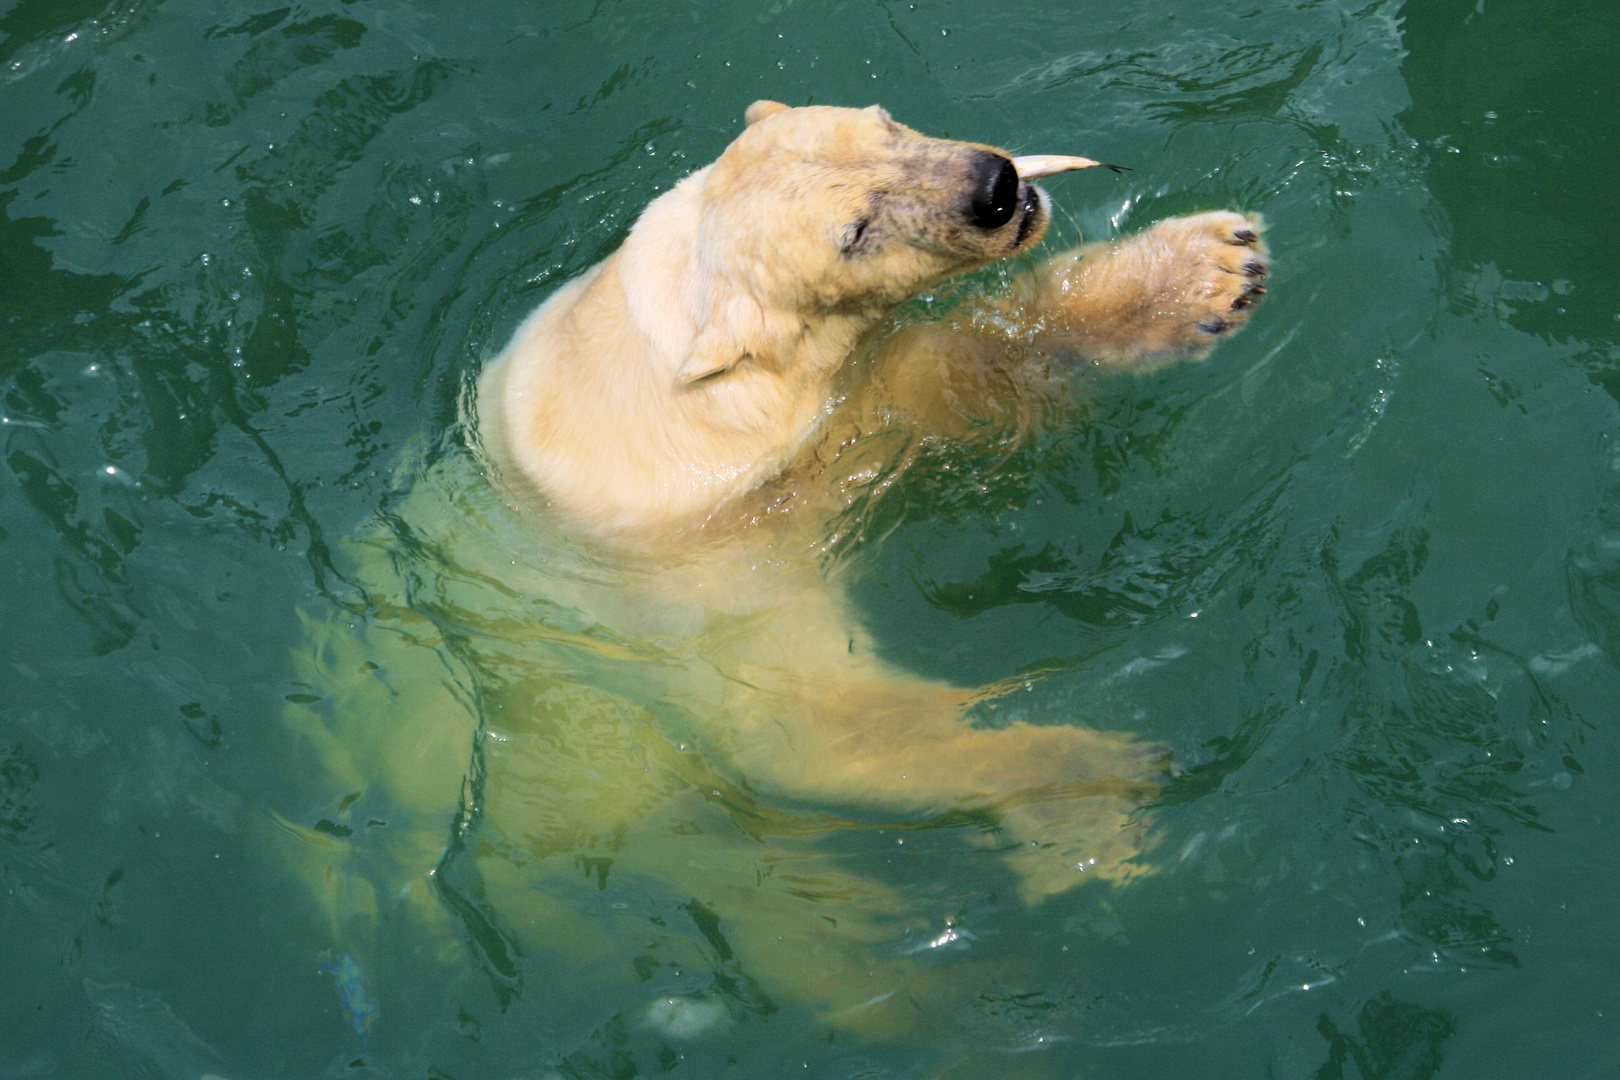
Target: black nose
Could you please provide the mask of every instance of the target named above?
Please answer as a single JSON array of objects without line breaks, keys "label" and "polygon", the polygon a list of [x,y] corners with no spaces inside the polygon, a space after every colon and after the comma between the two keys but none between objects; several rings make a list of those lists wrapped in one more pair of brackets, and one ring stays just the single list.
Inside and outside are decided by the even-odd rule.
[{"label": "black nose", "polygon": [[1020,183],[1016,170],[1011,161],[998,155],[984,154],[974,172],[974,185],[967,211],[971,223],[979,228],[990,229],[998,228],[1011,221],[1017,209]]}]

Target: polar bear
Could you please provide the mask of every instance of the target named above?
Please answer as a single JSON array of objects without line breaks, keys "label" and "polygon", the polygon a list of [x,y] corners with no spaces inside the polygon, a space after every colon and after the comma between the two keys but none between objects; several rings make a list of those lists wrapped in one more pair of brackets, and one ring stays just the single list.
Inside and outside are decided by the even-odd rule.
[{"label": "polar bear", "polygon": [[[334,808],[318,834],[290,825],[347,949],[365,921],[397,902],[459,922],[501,979],[541,940],[601,974],[685,970],[645,941],[647,904],[691,920],[708,962],[731,972],[707,992],[746,1012],[771,993],[803,1003],[831,1022],[878,1033],[946,1014],[973,979],[940,977],[884,943],[931,925],[901,884],[851,869],[819,842],[830,833],[967,821],[1029,904],[1091,880],[1122,881],[1140,872],[1147,823],[1138,811],[1164,778],[1164,752],[1131,736],[1066,722],[983,725],[972,718],[1014,686],[960,687],[904,671],[885,660],[845,598],[841,532],[929,445],[949,441],[1005,446],[1068,417],[1064,380],[1086,364],[1140,369],[1201,356],[1245,325],[1270,266],[1259,217],[1223,210],[1164,221],[1137,235],[1053,256],[937,321],[894,320],[897,307],[950,277],[1033,250],[1050,224],[1049,197],[1032,182],[1053,159],[1013,157],[991,146],[925,137],[876,108],[791,107],[761,100],[724,154],[649,204],[618,251],[547,298],[481,376],[466,420],[475,451],[424,470],[400,510],[350,544],[369,603],[367,619],[314,619],[294,722],[318,750]],[[685,1028],[710,1014],[679,980],[651,985]]]},{"label": "polar bear", "polygon": [[[485,442],[509,479],[527,486],[570,525],[606,543],[673,564],[656,582],[659,595],[751,617],[748,641],[733,643],[731,662],[770,704],[726,708],[711,737],[750,779],[799,798],[853,801],[911,811],[996,803],[1103,777],[1143,779],[1133,741],[1069,726],[984,729],[963,721],[965,706],[985,696],[916,678],[883,665],[810,552],[841,505],[839,450],[887,420],[921,438],[969,437],[978,416],[1015,411],[1058,354],[1138,367],[1202,355],[1247,320],[1268,269],[1260,219],[1223,211],[1167,221],[1135,237],[1052,258],[976,322],[923,325],[883,338],[866,368],[851,361],[897,306],[945,278],[1029,250],[1046,234],[1050,204],[1009,155],[989,146],[923,137],[878,108],[791,107],[763,100],[746,110],[747,127],[719,158],[650,204],[618,252],[553,295],[523,326],[481,380],[478,409]],[[1076,884],[1100,856],[1083,845],[1058,844],[1073,859],[1017,856],[1029,898]],[[744,573],[767,548],[788,567]],[[1041,825],[1014,829],[1044,850],[1053,842]],[[1009,807],[1005,822],[1063,811]],[[1117,868],[1120,849],[1105,845],[1104,872]]]},{"label": "polar bear", "polygon": [[[480,417],[516,471],[579,527],[617,542],[687,543],[767,483],[783,474],[817,432],[858,344],[899,305],[944,278],[1030,250],[1043,238],[1051,216],[1047,198],[1001,150],[926,137],[894,121],[884,110],[786,106],[761,100],[747,110],[748,126],[715,163],[689,176],[648,207],[618,252],[557,292],[525,324],[482,382]],[[1267,270],[1259,220],[1228,212],[1172,220],[1117,245],[1095,247],[1047,262],[1006,311],[1020,326],[1001,341],[980,340],[976,349],[1062,349],[1100,361],[1134,363],[1199,356],[1245,321]],[[904,335],[883,347],[884,381],[901,381],[912,405],[939,394],[939,356],[969,348],[937,333]]]}]

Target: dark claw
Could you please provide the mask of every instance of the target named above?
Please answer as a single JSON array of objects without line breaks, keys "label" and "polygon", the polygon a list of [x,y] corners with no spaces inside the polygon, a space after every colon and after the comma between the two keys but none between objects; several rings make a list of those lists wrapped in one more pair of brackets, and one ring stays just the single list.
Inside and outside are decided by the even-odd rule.
[{"label": "dark claw", "polygon": [[1258,238],[1257,234],[1251,229],[1239,229],[1234,232],[1234,237],[1237,243],[1246,245],[1254,243]]},{"label": "dark claw", "polygon": [[1205,321],[1198,324],[1200,330],[1210,334],[1218,334],[1230,329],[1231,323],[1223,318],[1216,317]]},{"label": "dark claw", "polygon": [[1261,262],[1257,260],[1251,260],[1244,264],[1243,269],[1247,274],[1258,276],[1263,276],[1268,272],[1268,268]]},{"label": "dark claw", "polygon": [[1242,294],[1232,301],[1231,308],[1235,310],[1241,310],[1257,302],[1259,296],[1264,295],[1267,291],[1265,286],[1257,283],[1246,283]]}]

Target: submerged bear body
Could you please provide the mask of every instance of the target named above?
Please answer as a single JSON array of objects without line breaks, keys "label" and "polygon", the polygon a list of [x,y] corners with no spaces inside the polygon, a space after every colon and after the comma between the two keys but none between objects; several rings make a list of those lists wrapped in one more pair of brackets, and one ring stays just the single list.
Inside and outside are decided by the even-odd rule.
[{"label": "submerged bear body", "polygon": [[931,445],[981,447],[986,469],[1021,439],[1075,419],[1064,384],[1079,364],[1143,367],[1200,356],[1248,318],[1269,265],[1258,219],[1225,210],[1167,221],[1131,238],[1056,255],[939,322],[905,324],[890,317],[901,303],[948,277],[1034,248],[1050,221],[1046,195],[996,148],[922,137],[876,109],[790,108],[762,101],[725,154],[653,202],[618,252],[548,298],[481,377],[467,444],[416,470],[413,490],[349,547],[370,606],[365,618],[312,619],[303,676],[322,700],[295,706],[290,718],[317,755],[317,777],[357,834],[340,841],[303,832],[295,853],[323,896],[344,950],[391,908],[488,936],[482,956],[526,954],[648,990],[650,1022],[696,1031],[749,1012],[793,1000],[837,1025],[888,1037],[944,1021],[990,976],[968,964],[944,970],[896,944],[935,936],[951,917],[926,868],[908,881],[873,872],[875,853],[906,829],[943,828],[1029,904],[1094,879],[1121,881],[1141,872],[1147,822],[1137,812],[1164,777],[1164,751],[1069,716],[986,727],[972,717],[1008,687],[956,687],[888,663],[848,601],[839,537]]}]

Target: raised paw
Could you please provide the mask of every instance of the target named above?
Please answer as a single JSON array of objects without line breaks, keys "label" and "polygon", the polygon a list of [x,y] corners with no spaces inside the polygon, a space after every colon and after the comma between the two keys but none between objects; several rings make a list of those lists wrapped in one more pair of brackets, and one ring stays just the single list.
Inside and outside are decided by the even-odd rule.
[{"label": "raised paw", "polygon": [[1260,238],[1265,228],[1262,218],[1224,210],[1165,220],[1126,244],[1141,243],[1151,260],[1152,311],[1144,330],[1164,347],[1186,357],[1203,355],[1219,337],[1229,335],[1244,326],[1253,308],[1267,294],[1264,279],[1270,268],[1269,252]]},{"label": "raised paw", "polygon": [[1261,237],[1266,227],[1261,217],[1224,210],[1165,220],[1145,231],[1115,243],[1095,245],[1053,260],[1042,270],[1037,302],[1061,329],[1063,343],[1103,362],[1147,368],[1178,359],[1198,358],[1242,327],[1266,293],[1265,279],[1272,262]]}]

